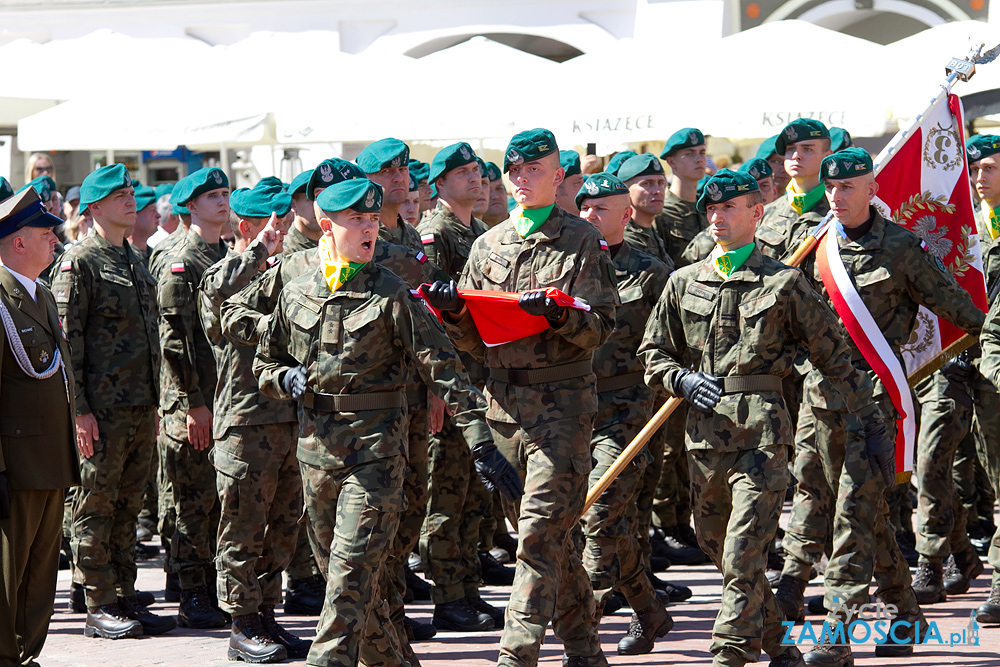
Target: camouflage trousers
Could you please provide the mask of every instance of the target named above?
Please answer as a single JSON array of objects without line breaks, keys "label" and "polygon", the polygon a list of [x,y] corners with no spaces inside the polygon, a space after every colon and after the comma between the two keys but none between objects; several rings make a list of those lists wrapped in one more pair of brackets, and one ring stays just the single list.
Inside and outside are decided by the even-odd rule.
[{"label": "camouflage trousers", "polygon": [[100,436],[94,444],[94,454],[89,458],[80,458],[81,486],[75,495],[73,510],[73,534],[71,542],[76,566],[85,587],[88,607],[96,607],[115,603],[118,597],[134,596],[137,571],[135,561],[136,523],[142,500],[142,492],[149,472],[154,446],[154,422],[155,408],[151,406],[134,406],[93,410]]},{"label": "camouflage trousers", "polygon": [[920,416],[915,473],[918,492],[916,535],[916,547],[922,561],[942,563],[950,554],[971,551],[973,548],[966,529],[966,510],[959,497],[953,481],[954,458],[960,443],[971,432],[973,409],[972,395],[968,388],[944,377],[939,371],[921,382],[915,389],[920,406]]},{"label": "camouflage trousers", "polygon": [[[1000,496],[1000,411],[996,408],[1000,401],[994,387],[978,373],[974,389],[973,431],[979,463],[987,475],[995,497]],[[994,568],[992,579],[992,586],[1000,586],[1000,526],[992,538],[986,561]],[[992,505],[990,505],[988,517],[992,519]]]},{"label": "camouflage trousers", "polygon": [[306,663],[320,667],[354,667],[361,660],[369,667],[386,667],[402,664],[398,636],[390,620],[388,606],[380,589],[381,571],[405,505],[403,486],[406,462],[402,454],[348,467],[327,470],[300,463],[306,512],[309,518],[310,541],[318,563],[326,578],[326,598]]},{"label": "camouflage trousers", "polygon": [[481,576],[478,550],[481,522],[486,511],[491,511],[492,499],[475,470],[468,443],[450,418],[446,415],[443,429],[430,437],[428,452],[428,481],[427,510],[418,545],[428,578],[432,581],[431,597],[433,604],[441,604],[478,594]]},{"label": "camouflage trousers", "polygon": [[639,502],[651,502],[653,514],[652,523],[655,527],[665,529],[680,525],[689,525],[691,518],[690,493],[690,481],[684,443],[688,404],[684,403],[672,414],[654,437],[661,437],[663,441],[662,469],[648,500],[644,498]]},{"label": "camouflage trousers", "polygon": [[532,667],[537,664],[540,646],[550,620],[556,635],[563,642],[566,656],[595,656],[601,654],[593,590],[570,536],[581,518],[591,468],[590,453],[593,413],[556,420],[526,428],[510,423],[488,421],[497,447],[519,473],[524,483],[524,494],[518,502],[503,501],[506,517],[517,529],[519,541],[514,580],[505,616],[505,624],[500,643],[499,665]]},{"label": "camouflage trousers", "polygon": [[[833,518],[835,507],[835,498],[830,490],[817,443],[817,421],[813,411],[801,403],[796,428],[793,473],[797,482],[788,524],[789,528],[782,539],[782,547],[786,554],[782,573],[804,581],[811,579],[811,568],[820,561],[825,551],[828,555],[832,549]],[[820,439],[824,441],[830,439],[824,432]],[[819,429],[826,429],[826,424],[820,424]]]},{"label": "camouflage trousers", "polygon": [[711,449],[688,449],[688,456],[692,493],[692,509],[699,543],[723,575],[722,599],[713,629],[710,650],[714,656],[725,650],[746,662],[758,662],[762,650],[774,658],[786,650],[781,645],[783,618],[778,608],[765,573],[768,548],[776,534],[782,501],[789,481],[787,466],[787,446],[775,445],[749,450],[722,453]]},{"label": "camouflage trousers", "polygon": [[168,449],[163,443],[164,439],[168,437],[164,432],[164,421],[161,414],[161,428],[157,440],[157,451],[155,455],[157,462],[156,470],[157,500],[157,529],[164,552],[164,571],[170,573],[176,572],[170,550],[171,539],[174,533],[176,522],[176,516],[173,495],[173,487],[165,472],[164,467]]},{"label": "camouflage trousers", "polygon": [[[996,498],[990,481],[978,458],[976,439],[971,431],[961,442],[956,452],[952,475],[957,494],[964,509],[967,530],[971,530],[983,518],[990,519],[993,515]],[[974,422],[973,431],[977,427]]]},{"label": "camouflage trousers", "polygon": [[[652,436],[647,444],[647,451],[649,455],[649,463],[643,470],[635,497],[635,502],[629,504],[625,511],[630,531],[636,542],[645,569],[651,569],[650,559],[652,550],[649,533],[653,520],[656,491],[664,465],[664,455],[667,425],[664,425]],[[690,492],[688,487],[686,498],[689,498]]]},{"label": "camouflage trousers", "polygon": [[208,585],[214,580],[216,543],[220,512],[219,500],[216,488],[216,472],[209,456],[210,449],[196,451],[187,439],[185,411],[164,414],[159,441],[161,472],[170,488],[166,495],[161,485],[160,492],[171,505],[161,517],[161,522],[173,520],[174,527],[172,534],[160,533],[170,541],[170,562],[168,572],[177,572],[182,590]]},{"label": "camouflage trousers", "polygon": [[321,575],[310,545],[307,528],[303,524],[298,532],[295,547],[286,570],[290,580],[299,580]]},{"label": "camouflage trousers", "polygon": [[303,511],[302,486],[296,454],[298,422],[236,426],[228,429],[224,438],[217,442],[212,453],[221,512],[218,530],[216,565],[217,573],[217,595],[221,608],[234,616],[257,613],[260,605],[276,605],[282,602],[282,573],[289,563],[299,529],[297,522]]},{"label": "camouflage trousers", "polygon": [[[642,611],[654,606],[657,599],[648,578],[637,541],[629,528],[626,510],[635,500],[644,471],[651,457],[645,447],[619,475],[610,486],[582,516],[584,539],[583,563],[592,584],[597,609],[602,609],[605,601],[616,588],[625,596],[633,610]],[[594,432],[592,444],[592,468],[589,478],[589,487],[593,487],[645,424],[629,424],[619,423],[610,425]]]}]

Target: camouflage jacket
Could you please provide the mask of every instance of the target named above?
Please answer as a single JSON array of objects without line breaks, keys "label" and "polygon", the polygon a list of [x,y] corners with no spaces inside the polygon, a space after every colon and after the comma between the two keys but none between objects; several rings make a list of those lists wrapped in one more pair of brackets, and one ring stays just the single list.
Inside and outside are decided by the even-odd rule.
[{"label": "camouflage jacket", "polygon": [[304,234],[293,224],[284,238],[282,254],[286,255],[303,250],[308,250],[318,247],[318,241],[309,238]]},{"label": "camouflage jacket", "polygon": [[182,224],[178,224],[177,228],[158,243],[152,250],[148,259],[147,266],[155,281],[159,281],[163,263],[162,258],[168,254],[174,247],[186,240],[188,231]]},{"label": "camouflage jacket", "polygon": [[414,227],[400,217],[402,216],[397,216],[397,229],[391,230],[383,224],[380,224],[378,238],[385,242],[404,246],[417,251],[422,251],[422,244],[420,235]]},{"label": "camouflage jacket", "polygon": [[237,345],[223,337],[219,310],[224,301],[248,285],[260,274],[268,259],[267,248],[255,239],[241,255],[230,251],[228,256],[207,269],[202,278],[199,290],[199,312],[204,330],[215,354],[217,364],[218,382],[215,390],[213,428],[215,439],[222,439],[230,426],[273,424],[298,421],[295,406],[291,402],[271,399],[261,394],[251,369],[256,348],[246,345]]},{"label": "camouflage jacket", "polygon": [[[308,370],[308,392],[362,396],[380,392],[401,392],[405,385],[411,360],[424,382],[450,406],[453,420],[472,446],[492,439],[483,416],[484,398],[471,384],[444,330],[419,298],[397,277],[375,263],[368,264],[338,291],[331,293],[319,269],[285,284],[265,335],[261,339],[253,367],[263,393],[274,398],[289,399],[280,382],[286,370],[303,364]],[[407,454],[407,421],[405,408],[370,409],[353,412],[322,412],[305,407],[304,401],[300,408],[299,460],[323,470],[354,465],[384,457]]]},{"label": "camouflage jacket", "polygon": [[981,355],[979,361],[979,368],[982,375],[995,387],[1000,389],[1000,299],[995,299],[991,305],[980,337]]},{"label": "camouflage jacket", "polygon": [[705,229],[697,235],[689,244],[683,253],[683,257],[689,265],[701,261],[708,257],[717,245],[711,235],[711,229]]},{"label": "camouflage jacket", "polygon": [[[849,409],[863,421],[882,417],[872,398],[872,383],[868,376],[855,370],[835,313],[798,270],[782,265],[755,249],[743,265],[724,281],[708,260],[683,268],[672,274],[648,322],[639,353],[646,368],[645,381],[655,390],[664,390],[673,396],[682,396],[678,386],[679,371],[684,368],[701,371],[718,377],[764,375],[784,377],[790,373],[800,345],[808,350],[813,365],[829,379],[831,389],[844,397]],[[793,442],[794,426],[780,391],[726,394],[713,411],[689,409],[686,429],[688,448],[736,451]]]},{"label": "camouflage jacket", "polygon": [[161,375],[161,407],[165,413],[182,412],[204,406],[211,407],[210,401],[215,392],[217,381],[214,353],[199,319],[197,290],[204,272],[228,253],[228,248],[222,240],[210,246],[196,231],[188,230],[182,239],[159,256],[160,268],[157,284],[157,298],[160,314],[159,331],[163,365]]},{"label": "camouflage jacket", "polygon": [[983,263],[987,294],[995,291],[1000,292],[998,285],[1000,281],[1000,239],[996,240],[992,239],[983,216],[989,214],[982,211],[989,211],[984,208],[975,216],[978,237],[982,254]]},{"label": "camouflage jacket", "polygon": [[829,210],[829,205],[824,195],[812,209],[800,215],[791,206],[786,195],[783,192],[781,197],[765,206],[763,219],[757,225],[756,240],[763,255],[782,261],[786,260],[792,255],[814,226],[823,220]]},{"label": "camouflage jacket", "polygon": [[[607,342],[594,352],[594,369],[597,377],[598,397],[598,409],[594,425],[595,430],[617,423],[643,423],[651,417],[653,394],[643,379],[644,368],[638,357],[638,350],[650,314],[664,288],[669,273],[665,264],[645,253],[632,248],[625,241],[613,259],[620,303],[615,310],[615,327]],[[614,389],[603,389],[610,384],[624,381],[631,382],[626,386]]]},{"label": "camouflage jacket", "polygon": [[637,224],[634,220],[630,220],[626,225],[624,232],[624,239],[626,243],[636,250],[642,251],[663,263],[668,267],[668,271],[672,271],[675,267],[674,262],[668,254],[661,238],[653,228],[645,228]]},{"label": "camouflage jacket", "polygon": [[[464,288],[520,292],[551,286],[590,304],[591,310],[567,309],[567,320],[563,325],[524,339],[494,347],[485,347],[468,312],[455,322],[448,322],[447,326],[457,347],[471,353],[492,369],[538,369],[580,362],[592,363],[593,352],[606,342],[613,328],[617,293],[614,282],[614,269],[608,252],[601,247],[602,237],[593,226],[555,206],[541,227],[524,239],[519,236],[510,219],[490,229],[474,242],[460,284]],[[495,421],[519,424],[527,427],[566,417],[596,412],[595,374],[591,373],[553,383],[520,385],[488,379],[486,384],[489,407],[487,417]]]},{"label": "camouflage jacket", "polygon": [[78,416],[89,414],[94,409],[130,406],[156,406],[160,367],[160,351],[157,330],[158,315],[155,283],[138,255],[127,241],[120,247],[114,246],[92,229],[81,242],[68,247],[57,263],[52,288],[63,329],[69,343],[75,376],[76,411]]},{"label": "camouflage jacket", "polygon": [[705,229],[708,225],[706,216],[698,211],[694,202],[687,202],[669,190],[665,194],[663,211],[654,218],[653,228],[663,241],[667,253],[677,268],[686,265],[682,255],[689,243],[701,230]]}]

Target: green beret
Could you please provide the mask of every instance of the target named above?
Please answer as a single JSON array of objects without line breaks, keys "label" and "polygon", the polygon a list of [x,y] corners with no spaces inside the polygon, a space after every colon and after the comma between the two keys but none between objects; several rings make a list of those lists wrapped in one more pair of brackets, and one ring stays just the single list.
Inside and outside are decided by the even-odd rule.
[{"label": "green beret", "polygon": [[820,180],[836,179],[846,179],[867,174],[873,172],[873,164],[872,157],[865,149],[858,147],[850,147],[827,156],[821,161]]},{"label": "green beret", "polygon": [[385,138],[370,144],[358,154],[354,162],[367,174],[375,173],[387,168],[395,168],[408,166],[409,158],[409,148],[404,142],[393,138]]},{"label": "green beret", "polygon": [[748,174],[757,180],[773,176],[773,170],[768,162],[764,159],[756,157],[747,161],[740,167],[738,171]]},{"label": "green beret", "polygon": [[344,181],[334,184],[324,189],[317,197],[316,201],[321,210],[332,213],[348,209],[352,209],[359,212],[376,212],[381,209],[383,193],[381,186],[365,178],[359,178]]},{"label": "green beret", "polygon": [[829,131],[831,142],[831,150],[835,152],[852,146],[852,138],[850,134],[846,129],[838,127],[830,127]]},{"label": "green beret", "polygon": [[628,188],[620,178],[607,172],[601,172],[587,176],[582,186],[576,195],[575,202],[578,209],[581,208],[581,204],[585,199],[598,198],[619,195],[628,195]]},{"label": "green beret", "polygon": [[307,170],[302,172],[293,178],[288,188],[288,193],[293,196],[305,193],[308,184],[312,176],[314,170]]},{"label": "green beret", "polygon": [[638,155],[635,151],[629,150],[625,150],[615,154],[609,161],[605,172],[616,176],[622,164],[629,159]]},{"label": "green beret", "polygon": [[244,218],[269,218],[272,212],[283,218],[291,210],[292,202],[292,196],[285,191],[280,180],[271,177],[260,180],[253,188],[239,188],[230,195],[230,206],[233,212]]},{"label": "green beret", "polygon": [[11,185],[7,179],[3,177],[0,177],[0,201],[3,201],[13,196],[15,193]]},{"label": "green beret", "polygon": [[135,189],[136,213],[140,212],[150,205],[155,203],[157,199],[155,189],[147,186],[140,186]]},{"label": "green beret", "polygon": [[760,146],[756,154],[756,157],[766,160],[776,153],[776,141],[779,135],[775,135],[765,140]]},{"label": "green beret", "polygon": [[419,183],[415,175],[411,171],[409,174],[409,192],[419,191]]},{"label": "green beret", "polygon": [[414,174],[418,182],[429,180],[430,164],[411,158],[409,161],[409,169],[411,174]]},{"label": "green beret", "polygon": [[171,195],[171,203],[176,203],[183,206],[200,195],[213,190],[230,187],[227,175],[218,167],[207,167],[196,171],[177,182]]},{"label": "green beret", "polygon": [[617,177],[625,182],[637,177],[650,174],[664,176],[663,168],[658,158],[653,153],[644,153],[630,158],[624,161],[619,167],[617,173]]},{"label": "green beret", "polygon": [[1000,136],[989,134],[979,134],[970,138],[966,145],[966,150],[968,157],[970,163],[995,154],[1000,153]]},{"label": "green beret", "polygon": [[62,219],[47,212],[35,189],[31,187],[25,187],[15,195],[0,203],[0,238],[3,238],[26,226],[43,228],[56,226],[62,224]]},{"label": "green beret", "polygon": [[365,177],[365,173],[355,164],[339,158],[331,158],[322,162],[313,170],[306,187],[307,198],[311,201],[315,199],[314,194],[316,188],[324,188],[336,183],[352,179]]},{"label": "green beret", "polygon": [[435,156],[430,166],[428,180],[431,184],[436,182],[440,177],[457,168],[477,161],[477,157],[471,146],[465,142],[460,142],[448,146],[440,150]]},{"label": "green beret", "polygon": [[125,164],[115,163],[95,170],[86,176],[81,184],[80,199],[80,204],[90,204],[101,200],[118,190],[134,186]]},{"label": "green beret", "polygon": [[562,150],[559,152],[560,158],[560,164],[564,171],[564,177],[567,178],[574,175],[582,174],[581,165],[581,159],[579,153],[574,150]]},{"label": "green beret", "polygon": [[517,165],[534,161],[551,154],[559,152],[554,135],[548,129],[536,128],[521,132],[513,136],[508,145],[505,153],[503,169],[506,174],[511,165]]},{"label": "green beret", "polygon": [[705,187],[711,177],[705,174],[698,182],[696,188],[696,201],[701,198]]},{"label": "green beret", "polygon": [[698,128],[683,128],[670,136],[666,141],[663,150],[659,156],[662,160],[680,150],[706,144],[706,140],[704,135]]},{"label": "green beret", "polygon": [[50,177],[44,175],[36,178],[31,181],[18,190],[19,193],[30,187],[35,190],[42,202],[46,203],[50,202],[53,193],[56,189],[55,181]]},{"label": "green beret", "polygon": [[175,184],[173,183],[161,183],[155,187],[155,190],[157,198],[158,199],[163,196],[172,194]]},{"label": "green beret", "polygon": [[698,211],[704,213],[708,205],[722,202],[760,190],[756,180],[748,174],[734,171],[724,168],[719,170],[707,181],[703,193],[698,199],[696,204]]},{"label": "green beret", "polygon": [[808,118],[798,118],[784,127],[775,140],[775,152],[779,155],[785,156],[788,146],[802,141],[826,138],[831,137],[827,127],[820,121]]},{"label": "green beret", "polygon": [[476,159],[480,169],[480,173],[482,178],[488,178],[487,167],[486,162],[481,158],[478,155]]},{"label": "green beret", "polygon": [[502,179],[502,174],[499,167],[495,163],[491,162],[487,162],[487,174],[490,181],[493,182]]}]

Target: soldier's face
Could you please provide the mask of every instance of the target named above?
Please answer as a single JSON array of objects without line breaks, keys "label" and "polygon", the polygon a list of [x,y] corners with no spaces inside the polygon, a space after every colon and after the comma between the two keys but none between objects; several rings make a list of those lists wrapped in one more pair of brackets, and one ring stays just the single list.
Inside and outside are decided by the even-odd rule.
[{"label": "soldier's face", "polygon": [[98,202],[94,202],[88,206],[92,214],[96,214],[99,225],[122,229],[136,225],[136,205],[133,187],[128,187],[119,189]]},{"label": "soldier's face", "polygon": [[342,211],[326,214],[319,220],[324,235],[332,238],[334,253],[342,260],[358,263],[370,262],[374,254],[379,225],[380,214],[376,212],[363,213],[350,208]]},{"label": "soldier's face", "polygon": [[228,222],[230,210],[229,203],[229,188],[218,188],[203,193],[190,201],[186,205],[190,212],[193,220],[197,220],[202,224],[221,227]]},{"label": "soldier's face", "polygon": [[435,204],[432,202],[431,189],[430,184],[425,180],[420,182],[419,186],[420,200],[420,212],[422,213],[433,208]]},{"label": "soldier's face", "polygon": [[53,261],[54,252],[58,239],[54,231],[55,227],[24,227],[16,232],[16,237],[12,242],[14,252],[23,255],[25,262],[25,267],[35,273],[26,275],[37,278]]},{"label": "soldier's face", "polygon": [[627,183],[632,206],[637,210],[648,215],[656,215],[662,212],[667,184],[665,176],[648,174],[631,179]]},{"label": "soldier's face", "polygon": [[436,183],[440,197],[447,202],[453,202],[464,207],[474,205],[481,195],[482,183],[478,163],[472,162],[451,170],[438,179]]},{"label": "soldier's face", "polygon": [[765,205],[776,199],[777,195],[775,190],[774,179],[771,177],[767,177],[757,180],[757,183],[761,193]]},{"label": "soldier's face", "polygon": [[674,174],[684,180],[697,181],[706,175],[707,156],[705,144],[683,149],[665,159]]},{"label": "soldier's face", "polygon": [[301,224],[308,230],[316,232],[320,231],[317,223],[316,214],[313,206],[313,202],[309,201],[304,192],[293,196],[292,211],[302,222]]},{"label": "soldier's face", "polygon": [[992,207],[1000,206],[1000,158],[1000,154],[983,158],[971,164],[971,174],[976,193]]},{"label": "soldier's face", "polygon": [[408,196],[400,210],[400,214],[406,222],[414,226],[418,224],[420,216],[420,194],[419,190],[408,192]]},{"label": "soldier's face", "polygon": [[562,208],[572,213],[577,213],[575,201],[576,196],[583,184],[584,178],[582,174],[575,174],[572,176],[566,177],[557,190],[557,204]]},{"label": "soldier's face", "polygon": [[584,199],[581,201],[580,216],[589,222],[600,231],[609,245],[616,245],[622,242],[624,235],[624,228],[633,215],[629,197],[623,194],[604,197]]},{"label": "soldier's face", "polygon": [[490,200],[487,215],[493,216],[500,215],[506,218],[507,208],[507,194],[501,178],[491,183],[490,190]]},{"label": "soldier's face", "polygon": [[808,179],[817,177],[820,172],[820,166],[823,158],[833,152],[829,150],[829,141],[821,139],[800,141],[788,146],[784,158],[784,169],[792,178],[801,179]]},{"label": "soldier's face", "polygon": [[706,206],[706,212],[710,226],[710,232],[714,241],[725,249],[736,249],[753,241],[757,223],[763,215],[763,204],[751,204],[748,196],[744,195],[718,203],[711,203]]},{"label": "soldier's face", "polygon": [[509,166],[508,175],[513,190],[512,195],[518,204],[526,208],[541,208],[555,204],[558,187],[564,179],[564,171],[559,164],[558,153],[553,153],[537,160]]},{"label": "soldier's face", "polygon": [[155,205],[150,204],[136,214],[134,227],[130,235],[134,238],[146,239],[156,231],[159,221],[159,217]]},{"label": "soldier's face", "polygon": [[872,176],[869,174],[846,179],[827,179],[825,183],[825,192],[831,211],[837,219],[844,227],[851,228],[858,227],[867,221],[869,216],[869,204],[876,194],[878,187]]},{"label": "soldier's face", "polygon": [[400,207],[408,195],[409,187],[409,167],[405,165],[400,167],[388,167],[366,176],[372,181],[383,187],[383,203]]}]

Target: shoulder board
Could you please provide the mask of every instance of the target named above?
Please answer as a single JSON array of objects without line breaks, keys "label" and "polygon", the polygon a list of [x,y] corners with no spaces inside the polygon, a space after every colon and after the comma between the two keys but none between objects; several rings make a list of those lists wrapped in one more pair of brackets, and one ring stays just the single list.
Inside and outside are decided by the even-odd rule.
[{"label": "shoulder board", "polygon": [[418,251],[416,254],[416,259],[421,263],[426,263],[427,259],[427,257],[422,251]]},{"label": "shoulder board", "polygon": [[603,238],[599,240],[600,246],[603,250],[609,250],[609,247],[607,242]]},{"label": "shoulder board", "polygon": [[60,263],[60,272],[65,272],[73,270],[73,264],[71,260],[65,260]]},{"label": "shoulder board", "polygon": [[170,269],[171,273],[183,273],[185,270],[185,266],[184,262],[174,262],[170,264]]},{"label": "shoulder board", "polygon": [[424,244],[434,243],[435,238],[433,233],[425,233],[421,235],[421,242]]}]

